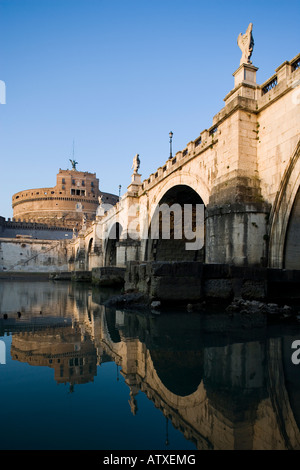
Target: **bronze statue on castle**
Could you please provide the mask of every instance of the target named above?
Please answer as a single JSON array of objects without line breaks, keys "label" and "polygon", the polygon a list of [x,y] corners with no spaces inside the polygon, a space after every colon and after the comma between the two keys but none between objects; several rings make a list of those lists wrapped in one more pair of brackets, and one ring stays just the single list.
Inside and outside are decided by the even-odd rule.
[{"label": "bronze statue on castle", "polygon": [[76,165],[79,163],[77,161],[69,159],[70,163],[71,161],[72,166],[72,170],[76,170],[77,172]]}]

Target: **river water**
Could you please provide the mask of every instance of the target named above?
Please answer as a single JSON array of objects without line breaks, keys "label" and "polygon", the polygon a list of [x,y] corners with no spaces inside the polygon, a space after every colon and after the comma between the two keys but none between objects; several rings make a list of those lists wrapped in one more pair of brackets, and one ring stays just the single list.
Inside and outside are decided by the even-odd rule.
[{"label": "river water", "polygon": [[95,288],[87,285],[61,282],[4,281],[0,282],[0,399],[1,405],[0,449],[59,449],[138,450],[267,449],[300,449],[300,366],[292,362],[293,342],[300,339],[300,324],[267,325],[251,328],[221,311],[194,313],[176,310],[159,314],[106,308],[103,304],[114,291]]}]

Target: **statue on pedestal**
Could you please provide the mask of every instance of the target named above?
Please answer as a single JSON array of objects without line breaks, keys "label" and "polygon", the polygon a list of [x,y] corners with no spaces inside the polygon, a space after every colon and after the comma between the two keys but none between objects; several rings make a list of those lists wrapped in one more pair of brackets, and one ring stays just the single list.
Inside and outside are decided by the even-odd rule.
[{"label": "statue on pedestal", "polygon": [[85,230],[86,228],[87,218],[86,214],[83,214],[82,221],[82,229]]},{"label": "statue on pedestal", "polygon": [[140,163],[139,154],[136,154],[133,160],[133,163],[132,168],[134,172],[134,174],[137,174],[138,172],[139,166],[140,168]]},{"label": "statue on pedestal", "polygon": [[238,45],[242,52],[242,56],[240,61],[240,65],[245,64],[243,63],[250,64],[252,63],[250,60],[253,51],[254,45],[254,40],[252,34],[253,23],[249,23],[249,25],[247,29],[245,34],[240,33],[237,40]]},{"label": "statue on pedestal", "polygon": [[96,216],[100,217],[104,215],[105,214],[105,210],[103,206],[103,199],[102,195],[99,195],[98,198],[99,205],[96,211]]}]

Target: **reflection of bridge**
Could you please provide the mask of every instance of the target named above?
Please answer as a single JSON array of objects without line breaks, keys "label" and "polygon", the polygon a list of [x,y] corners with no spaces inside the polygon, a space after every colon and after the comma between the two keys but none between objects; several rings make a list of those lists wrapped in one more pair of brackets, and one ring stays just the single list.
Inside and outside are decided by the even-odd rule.
[{"label": "reflection of bridge", "polygon": [[[200,449],[300,449],[300,414],[298,394],[299,380],[290,358],[290,346],[293,340],[294,332],[282,339],[271,332],[267,340],[265,328],[249,331],[233,330],[231,318],[211,315],[186,314],[184,324],[181,315],[172,314],[172,323],[168,315],[155,316],[141,315],[106,309],[97,303],[86,289],[65,286],[65,297],[61,286],[60,299],[61,305],[68,305],[69,312],[66,316],[67,325],[61,327],[62,316],[57,316],[58,326],[48,325],[35,331],[28,328],[24,332],[21,319],[15,319],[15,324],[20,323],[20,330],[15,329],[12,340],[12,355],[15,360],[51,367],[55,370],[55,380],[59,383],[79,384],[92,381],[97,372],[96,364],[113,360],[119,367],[129,389],[129,402],[133,414],[137,413],[137,395],[140,391],[147,396],[169,421]],[[4,325],[9,319],[1,321]]]},{"label": "reflection of bridge", "polygon": [[[85,270],[108,265],[125,266],[128,261],[201,261],[242,266],[267,266],[275,268],[300,269],[300,241],[299,237],[300,203],[299,82],[300,84],[299,55],[277,68],[274,76],[261,85],[256,84],[256,68],[243,63],[234,74],[235,78],[234,89],[227,94],[224,107],[213,119],[212,126],[203,132],[142,182],[139,174],[134,174],[128,190],[116,206],[105,213],[100,211],[96,223],[72,242],[70,270]],[[170,205],[177,204],[184,209],[184,205],[205,204],[205,239],[204,250],[185,250],[185,239],[151,240],[148,231],[157,205],[163,203]]]},{"label": "reflection of bridge", "polygon": [[[297,386],[294,376],[290,376],[291,383],[288,392],[285,386],[285,374],[294,367],[286,362],[286,351],[280,339],[273,338],[268,341],[266,346],[260,339],[245,341],[237,340],[229,343],[217,335],[207,340],[203,334],[199,317],[192,326],[199,331],[197,345],[190,342],[190,337],[186,341],[180,317],[181,343],[172,348],[173,339],[178,338],[176,317],[171,328],[168,320],[164,326],[164,319],[146,319],[116,311],[103,313],[97,323],[93,322],[93,334],[95,344],[99,344],[98,351],[105,351],[122,369],[122,373],[130,390],[130,405],[135,413],[135,396],[141,390],[171,422],[174,426],[182,431],[186,438],[194,442],[198,449],[291,449],[300,448],[300,416],[294,390]],[[135,328],[135,336],[142,332],[143,341],[133,335]],[[121,339],[116,342],[116,331]],[[116,320],[114,329],[111,316]]]}]

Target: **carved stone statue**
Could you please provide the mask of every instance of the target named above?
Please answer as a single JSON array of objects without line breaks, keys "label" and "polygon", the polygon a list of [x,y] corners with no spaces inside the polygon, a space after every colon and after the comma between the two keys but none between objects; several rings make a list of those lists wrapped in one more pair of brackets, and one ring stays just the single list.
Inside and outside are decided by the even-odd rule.
[{"label": "carved stone statue", "polygon": [[133,160],[133,163],[132,168],[135,174],[137,173],[140,166],[140,163],[139,154],[136,154]]},{"label": "carved stone statue", "polygon": [[247,29],[245,34],[240,33],[237,40],[238,45],[242,52],[242,56],[240,62],[240,66],[244,63],[252,63],[250,60],[253,51],[254,45],[254,40],[252,34],[253,23],[249,23],[249,25]]},{"label": "carved stone statue", "polygon": [[102,195],[99,195],[98,198],[99,205],[100,207],[103,203]]},{"label": "carved stone statue", "polygon": [[74,160],[69,159],[69,161],[70,161],[72,165],[72,169],[75,170],[76,170],[76,165],[79,163]]}]

